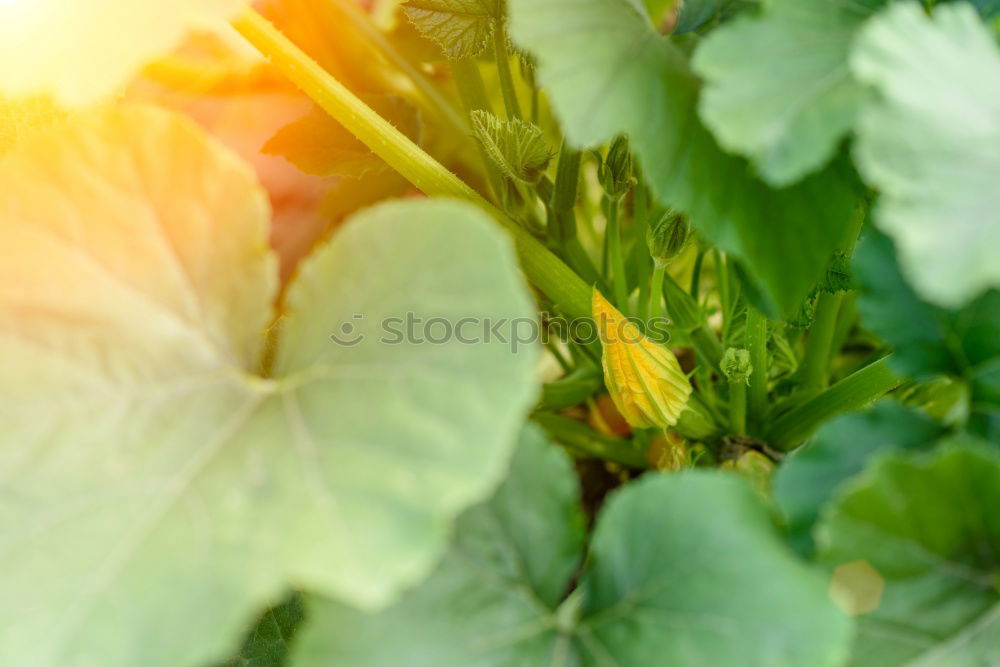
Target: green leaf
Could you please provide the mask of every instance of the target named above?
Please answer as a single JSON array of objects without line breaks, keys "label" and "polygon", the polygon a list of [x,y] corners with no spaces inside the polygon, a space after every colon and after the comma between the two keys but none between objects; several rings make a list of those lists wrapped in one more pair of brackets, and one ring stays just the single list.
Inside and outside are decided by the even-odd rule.
[{"label": "green leaf", "polygon": [[851,131],[868,91],[853,78],[848,67],[848,55],[856,31],[871,14],[885,4],[885,0],[860,0],[852,2],[832,2],[828,0],[770,0],[760,15],[742,17],[711,33],[697,51],[693,66],[708,82],[700,103],[701,117],[724,148],[752,159],[764,180],[775,186],[786,186],[819,169],[836,155],[841,140]]},{"label": "green leaf", "polygon": [[774,501],[787,517],[790,541],[800,553],[809,553],[813,548],[812,531],[821,509],[844,482],[862,471],[868,461],[880,453],[902,450],[920,450],[934,445],[946,430],[918,413],[890,400],[884,400],[869,411],[841,416],[824,425],[809,444],[793,453],[778,469],[773,486]]},{"label": "green leaf", "polygon": [[[879,604],[876,609],[859,617],[857,639],[851,665],[889,667],[896,665],[953,666],[991,665],[1000,662],[1000,582],[1000,517],[995,510],[1000,504],[1000,455],[970,444],[951,444],[926,457],[891,456],[873,466],[825,513],[817,533],[822,561],[833,567],[863,561],[878,574],[848,588],[851,596]],[[885,584],[880,600],[877,594],[879,579]],[[839,580],[835,570],[834,587]]]},{"label": "green leaf", "polygon": [[927,379],[943,374],[967,379],[990,366],[1000,354],[1000,291],[992,290],[964,308],[951,311],[929,304],[922,300],[906,282],[897,263],[892,240],[872,229],[862,240],[856,252],[853,268],[861,289],[858,307],[863,324],[896,349],[890,364],[899,374],[916,379]]},{"label": "green leaf", "polygon": [[855,175],[845,161],[837,161],[827,170],[785,190],[773,190],[752,176],[746,161],[723,153],[697,117],[698,82],[679,49],[653,29],[642,7],[627,0],[510,0],[511,31],[515,40],[539,59],[539,76],[572,144],[593,147],[623,133],[629,134],[654,193],[661,202],[689,215],[692,223],[706,239],[737,256],[764,286],[774,305],[785,313],[794,313],[822,276],[830,256],[846,235],[858,195]]},{"label": "green leaf", "polygon": [[[306,173],[323,177],[339,176],[361,180],[370,174],[380,174],[390,170],[388,165],[320,107],[314,105],[305,116],[281,128],[261,149],[264,153],[284,158]],[[367,95],[362,98],[372,108],[418,145],[422,138],[422,123],[418,109],[402,98],[391,95]]]},{"label": "green leaf", "polygon": [[539,127],[519,119],[503,120],[486,111],[474,110],[471,117],[474,132],[485,152],[507,178],[526,184],[538,183],[552,159],[553,153],[545,141],[543,133]]},{"label": "green leaf", "polygon": [[967,303],[987,288],[1000,286],[1000,262],[996,261],[996,248],[1000,247],[1000,120],[1000,46],[971,6],[963,4],[938,6],[930,18],[914,3],[897,3],[872,20],[859,35],[850,63],[855,76],[878,91],[878,100],[867,106],[859,122],[855,158],[865,179],[882,192],[875,223],[896,241],[905,276],[927,301],[954,309]]},{"label": "green leaf", "polygon": [[[582,532],[577,485],[566,457],[533,437],[520,448],[510,476],[494,500],[466,513],[460,522],[455,546],[435,574],[395,607],[378,615],[365,615],[339,604],[313,599],[307,627],[296,650],[297,666],[347,664],[357,667],[405,664],[409,667],[475,667],[517,665],[729,665],[761,666],[840,665],[845,658],[849,625],[829,601],[823,581],[791,556],[776,536],[770,517],[751,489],[734,476],[696,471],[669,476],[650,475],[618,492],[603,511],[590,546],[586,572],[575,591],[565,596],[580,558]],[[767,614],[761,613],[760,601],[767,599]]]},{"label": "green leaf", "polygon": [[707,29],[716,22],[723,21],[749,8],[759,4],[759,0],[682,0],[678,22],[672,34],[680,35],[703,28]]},{"label": "green leaf", "polygon": [[[505,469],[517,432],[536,391],[534,347],[515,354],[495,336],[492,344],[393,342],[386,318],[499,318],[531,317],[533,309],[506,237],[477,207],[448,201],[414,201],[378,206],[356,217],[305,263],[284,296],[282,321],[268,333],[278,269],[267,243],[267,197],[250,170],[182,117],[153,109],[128,107],[84,115],[22,143],[0,163],[0,243],[11,258],[0,265],[0,424],[0,570],[18,575],[0,578],[0,607],[0,664],[176,667],[203,663],[228,655],[251,616],[293,587],[307,587],[367,608],[381,607],[431,569],[446,546],[453,517],[491,493]],[[354,345],[333,342],[362,336]]]},{"label": "green leaf", "polygon": [[287,662],[290,645],[304,618],[304,607],[302,599],[298,594],[293,594],[287,601],[265,612],[247,637],[239,654],[236,658],[226,663],[226,667],[283,667]]},{"label": "green leaf", "polygon": [[556,643],[566,644],[555,626],[553,612],[580,561],[584,538],[584,518],[579,505],[579,492],[570,461],[534,428],[524,431],[508,477],[491,500],[467,511],[458,521],[455,542],[434,575],[391,608],[377,615],[367,615],[340,603],[310,597],[308,622],[293,653],[295,665],[345,664],[354,667],[381,667],[395,664],[410,667],[466,667],[546,664]]},{"label": "green leaf", "polygon": [[403,6],[406,15],[421,34],[438,44],[450,59],[459,59],[479,55],[489,43],[495,26],[494,22],[503,18],[503,10],[501,0],[407,0]]}]

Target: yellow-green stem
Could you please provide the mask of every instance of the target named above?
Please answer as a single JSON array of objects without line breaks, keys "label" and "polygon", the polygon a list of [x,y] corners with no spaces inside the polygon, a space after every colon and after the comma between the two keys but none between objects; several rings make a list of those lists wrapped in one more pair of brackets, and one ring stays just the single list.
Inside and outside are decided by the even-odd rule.
[{"label": "yellow-green stem", "polygon": [[573,317],[591,317],[591,289],[567,266],[533,237],[374,111],[314,61],[257,12],[248,10],[232,24],[245,38],[315,102],[394,169],[427,195],[451,197],[471,202],[483,208],[508,230],[512,237],[526,277],[564,313]]},{"label": "yellow-green stem", "polygon": [[522,118],[511,69],[509,52],[507,46],[508,39],[503,19],[496,21],[494,32],[494,44],[495,58],[499,82],[506,112],[508,119],[518,119]]}]

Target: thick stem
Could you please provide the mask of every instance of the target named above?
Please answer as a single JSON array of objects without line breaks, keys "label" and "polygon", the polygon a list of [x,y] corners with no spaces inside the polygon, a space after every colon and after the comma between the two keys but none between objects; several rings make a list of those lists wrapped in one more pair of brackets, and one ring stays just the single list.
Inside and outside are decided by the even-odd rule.
[{"label": "thick stem", "polygon": [[767,353],[767,321],[764,315],[751,304],[747,304],[746,335],[746,344],[750,354],[750,361],[753,371],[750,376],[749,401],[749,409],[755,419],[762,420],[767,408],[768,386],[767,380],[769,371]]},{"label": "thick stem", "polygon": [[805,441],[819,425],[835,415],[864,407],[900,385],[902,381],[889,369],[890,357],[886,357],[861,369],[850,375],[807,402],[787,413],[775,422],[765,438],[773,448],[785,451],[789,450]]},{"label": "thick stem", "polygon": [[502,95],[506,112],[508,119],[518,119],[522,117],[509,60],[509,52],[507,47],[508,39],[504,19],[499,19],[496,23],[493,33],[494,40],[494,56]]},{"label": "thick stem", "polygon": [[612,282],[617,307],[625,313],[628,309],[628,291],[627,278],[622,247],[619,219],[620,201],[613,199],[608,202],[608,213],[606,234],[608,251],[611,266]]},{"label": "thick stem", "polygon": [[554,413],[540,412],[533,415],[532,419],[555,440],[565,445],[573,452],[584,457],[610,461],[634,468],[646,468],[650,467],[643,452],[635,448],[630,440],[611,438],[599,434],[581,422]]},{"label": "thick stem", "polygon": [[828,383],[828,373],[831,356],[831,350],[836,329],[837,320],[842,300],[842,294],[822,293],[818,299],[815,317],[812,325],[809,329],[801,370],[802,383],[804,387],[817,389],[826,387]]},{"label": "thick stem", "polygon": [[370,15],[356,0],[332,0],[357,30],[361,33],[392,63],[409,78],[418,92],[429,104],[438,113],[459,132],[467,133],[469,129],[467,122],[451,103],[392,43],[378,26],[374,24]]},{"label": "thick stem", "polygon": [[427,195],[452,197],[474,203],[494,217],[512,236],[524,273],[562,312],[572,317],[591,317],[591,289],[573,271],[528,233],[375,112],[289,40],[265,19],[253,10],[249,10],[232,24],[254,46],[265,55],[315,102],[394,169]]},{"label": "thick stem", "polygon": [[747,389],[747,385],[743,380],[730,383],[729,388],[730,424],[734,433],[738,435],[746,435]]},{"label": "thick stem", "polygon": [[651,280],[650,294],[648,306],[649,321],[657,320],[661,315],[663,298],[663,286],[666,268],[664,265],[656,264],[654,267]]}]

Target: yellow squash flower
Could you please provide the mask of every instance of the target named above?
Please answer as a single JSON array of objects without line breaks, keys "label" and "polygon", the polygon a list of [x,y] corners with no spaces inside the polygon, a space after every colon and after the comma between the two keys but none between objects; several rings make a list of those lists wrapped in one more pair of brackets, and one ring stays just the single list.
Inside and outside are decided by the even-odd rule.
[{"label": "yellow squash flower", "polygon": [[607,387],[615,405],[631,426],[642,428],[664,428],[674,425],[685,408],[692,390],[690,383],[672,352],[645,336],[596,290],[593,294],[593,310],[604,351],[602,362]]},{"label": "yellow squash flower", "polygon": [[62,107],[80,107],[113,96],[143,65],[175,48],[191,31],[225,29],[227,20],[237,14],[247,3],[242,0],[0,0],[0,95],[11,97],[49,96]]}]

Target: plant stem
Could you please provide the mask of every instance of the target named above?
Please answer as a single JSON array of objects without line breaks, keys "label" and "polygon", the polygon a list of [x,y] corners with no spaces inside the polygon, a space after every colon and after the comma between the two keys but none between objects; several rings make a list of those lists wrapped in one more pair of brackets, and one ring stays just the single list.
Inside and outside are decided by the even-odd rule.
[{"label": "plant stem", "polygon": [[698,250],[695,261],[692,274],[690,286],[690,295],[697,301],[699,300],[700,284],[702,269],[706,250]]},{"label": "plant stem", "polygon": [[606,231],[608,252],[611,264],[612,282],[617,307],[625,313],[628,309],[628,289],[621,238],[619,219],[620,202],[616,200],[609,200],[607,210],[608,214]]},{"label": "plant stem", "polygon": [[734,433],[738,435],[746,435],[747,390],[746,382],[742,381],[730,383],[729,388],[730,424]]},{"label": "plant stem", "polygon": [[650,467],[643,452],[633,447],[631,441],[603,436],[582,423],[560,415],[544,412],[539,412],[532,415],[532,419],[555,440],[563,444],[576,453],[585,457],[611,461],[628,467],[644,469]]},{"label": "plant stem", "polygon": [[850,375],[807,402],[785,414],[775,422],[767,434],[766,440],[774,448],[785,451],[789,450],[805,441],[821,423],[838,414],[864,407],[900,385],[902,381],[889,368],[890,357],[885,357]]},{"label": "plant stem", "polygon": [[806,388],[818,389],[827,387],[828,382],[828,373],[831,355],[831,349],[836,328],[837,319],[842,301],[842,293],[832,294],[824,292],[819,296],[814,321],[809,330],[801,370],[802,385]]},{"label": "plant stem", "polygon": [[268,58],[315,102],[380,157],[421,191],[430,196],[452,197],[476,204],[497,220],[512,236],[525,276],[564,313],[572,317],[590,317],[592,290],[579,276],[527,232],[381,117],[289,40],[257,12],[248,10],[232,24],[246,39]]},{"label": "plant stem", "polygon": [[381,29],[375,25],[369,13],[355,0],[331,0],[348,19],[356,30],[363,34],[383,55],[411,80],[420,95],[458,132],[468,133],[468,123],[445,96],[396,48]]},{"label": "plant stem", "polygon": [[751,304],[747,303],[746,332],[746,342],[750,355],[750,360],[753,370],[750,376],[749,401],[749,409],[755,419],[762,420],[767,408],[768,386],[767,332],[768,326],[765,316]]},{"label": "plant stem", "polygon": [[[471,117],[472,111],[484,111],[491,112],[491,106],[479,68],[474,59],[470,58],[451,60],[449,64],[455,84],[467,116]],[[495,201],[499,202],[504,194],[505,184],[504,177],[497,166],[488,155],[482,145],[477,141],[477,148],[484,166],[490,187],[493,192]]]},{"label": "plant stem", "polygon": [[498,19],[493,31],[494,55],[502,95],[507,116],[511,120],[522,118],[513,78],[510,66],[509,53],[507,46],[508,40],[504,19]]},{"label": "plant stem", "polygon": [[633,203],[634,241],[631,259],[636,268],[636,277],[639,289],[638,294],[639,318],[645,321],[649,316],[649,311],[652,265],[647,239],[647,233],[649,225],[649,197],[648,190],[643,181],[641,171],[636,164],[635,171],[637,185],[634,189]]},{"label": "plant stem", "polygon": [[666,269],[665,265],[656,264],[654,267],[651,280],[650,293],[648,304],[648,313],[650,322],[661,317],[663,297],[663,286]]}]

